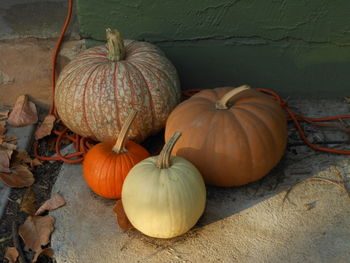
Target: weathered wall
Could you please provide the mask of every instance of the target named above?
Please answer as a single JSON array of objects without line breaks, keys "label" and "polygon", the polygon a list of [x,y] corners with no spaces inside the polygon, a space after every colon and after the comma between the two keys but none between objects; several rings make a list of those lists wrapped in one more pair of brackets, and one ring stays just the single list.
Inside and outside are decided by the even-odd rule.
[{"label": "weathered wall", "polygon": [[102,2],[98,0],[77,0],[77,6],[81,33],[85,37],[103,41],[105,27],[112,27],[120,29],[125,37],[149,41],[159,45],[174,63],[180,74],[183,88],[210,88],[229,84],[236,85],[247,83],[253,86],[275,89],[285,95],[348,95],[350,91],[350,0],[317,0],[313,1],[301,0],[207,0],[197,1],[179,0],[175,1],[169,0],[107,0]]}]

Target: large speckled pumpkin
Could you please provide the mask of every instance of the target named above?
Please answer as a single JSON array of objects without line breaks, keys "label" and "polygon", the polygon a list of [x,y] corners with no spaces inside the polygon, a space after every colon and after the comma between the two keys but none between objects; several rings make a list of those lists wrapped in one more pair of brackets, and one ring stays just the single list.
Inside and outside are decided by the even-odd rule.
[{"label": "large speckled pumpkin", "polygon": [[202,91],[177,106],[170,115],[167,121],[165,135],[167,141],[175,131],[180,131],[182,136],[174,148],[175,155],[183,157],[193,163],[199,170],[203,176],[206,183],[219,186],[237,186],[258,180],[267,174],[279,161],[284,153],[287,141],[287,118],[281,106],[268,96],[247,86],[236,88],[228,87]]},{"label": "large speckled pumpkin", "polygon": [[107,45],[90,48],[80,54],[65,67],[58,78],[55,93],[55,106],[60,117],[66,126],[79,135],[102,141],[115,141],[118,134],[131,109],[135,109],[139,112],[130,130],[129,138],[139,142],[149,135],[158,131],[163,127],[169,114],[180,100],[180,87],[177,73],[175,68],[159,48],[149,43],[129,40],[122,40],[118,31],[107,29]]}]

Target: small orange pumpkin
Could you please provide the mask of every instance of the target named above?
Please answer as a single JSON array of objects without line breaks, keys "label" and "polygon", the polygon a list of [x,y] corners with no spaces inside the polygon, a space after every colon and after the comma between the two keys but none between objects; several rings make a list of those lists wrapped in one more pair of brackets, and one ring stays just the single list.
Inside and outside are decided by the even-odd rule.
[{"label": "small orange pumpkin", "polygon": [[127,134],[133,121],[135,118],[137,112],[133,110],[128,117],[119,134],[116,142],[103,142],[98,144],[91,148],[84,158],[83,167],[83,171],[84,177],[89,187],[97,194],[105,198],[113,199],[121,197],[121,191],[123,183],[130,169],[137,163],[150,156],[147,150],[140,145],[130,140],[126,140]]},{"label": "small orange pumpkin", "polygon": [[178,105],[170,115],[166,123],[165,140],[169,139],[175,131],[180,131],[182,136],[174,148],[174,154],[185,158],[196,166],[204,177],[206,183],[219,186],[239,186],[258,180],[267,174],[279,161],[284,153],[287,141],[287,118],[281,106],[268,96],[247,86],[236,88],[229,87],[204,90]]}]

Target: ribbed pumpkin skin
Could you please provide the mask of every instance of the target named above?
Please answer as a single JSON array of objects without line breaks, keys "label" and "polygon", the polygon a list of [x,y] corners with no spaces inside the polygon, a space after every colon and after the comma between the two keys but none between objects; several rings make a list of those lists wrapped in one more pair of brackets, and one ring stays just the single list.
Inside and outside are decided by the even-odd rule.
[{"label": "ribbed pumpkin skin", "polygon": [[165,135],[166,141],[176,131],[182,132],[182,136],[174,147],[173,154],[186,158],[197,167],[203,176],[206,183],[218,186],[240,186],[258,180],[267,174],[280,160],[284,153],[287,142],[287,122],[285,114],[280,106],[268,96],[253,89],[242,92],[231,100],[233,106],[226,110],[216,110],[215,104],[222,96],[232,89],[232,87],[224,87],[200,92],[176,107],[167,120]]},{"label": "ribbed pumpkin skin", "polygon": [[81,53],[64,68],[58,79],[55,92],[55,106],[60,117],[66,126],[79,135],[101,141],[112,141],[116,139],[121,126],[131,109],[138,109],[139,113],[132,126],[129,134],[129,138],[140,142],[149,135],[158,131],[163,128],[168,115],[179,102],[181,93],[178,76],[175,68],[159,48],[149,43],[125,40],[126,58],[118,62],[112,62],[106,57],[108,49],[104,46],[94,47]]},{"label": "ribbed pumpkin skin", "polygon": [[106,142],[100,143],[91,148],[84,158],[83,169],[84,178],[88,185],[94,192],[102,197],[111,199],[120,198],[123,182],[132,167],[141,161],[150,156],[148,152],[141,146],[131,141],[127,141],[125,148],[127,149],[127,153],[118,154],[112,151],[115,142]]}]

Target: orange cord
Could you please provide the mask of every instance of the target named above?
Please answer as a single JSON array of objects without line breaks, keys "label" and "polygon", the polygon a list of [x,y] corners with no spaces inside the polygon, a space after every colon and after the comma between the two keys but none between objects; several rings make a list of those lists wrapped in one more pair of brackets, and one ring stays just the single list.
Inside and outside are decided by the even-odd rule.
[{"label": "orange cord", "polygon": [[[56,77],[56,65],[57,59],[64,36],[70,22],[72,14],[73,4],[73,0],[69,0],[69,5],[64,25],[60,34],[56,45],[54,51],[52,62],[51,82],[52,84],[52,100],[50,109],[49,113],[55,116],[57,120],[58,120],[56,124],[63,126],[63,130],[61,131],[54,129],[53,132],[57,137],[55,143],[56,157],[50,157],[40,156],[38,153],[39,147],[39,143],[35,141],[34,147],[34,151],[35,157],[41,160],[52,161],[56,161],[60,160],[69,163],[78,163],[83,161],[84,157],[88,150],[88,149],[92,147],[92,140],[87,139],[80,136],[76,134],[72,135],[68,135],[69,129],[64,126],[59,117],[55,109],[55,104],[54,97],[55,93]],[[60,152],[60,148],[62,141],[64,138],[72,141],[76,152],[72,154],[65,155],[63,156]]]},{"label": "orange cord", "polygon": [[[41,156],[38,154],[39,144],[37,140],[34,145],[34,151],[35,157],[41,160],[53,161],[60,160],[69,163],[77,163],[82,162],[87,151],[93,146],[94,142],[77,134],[69,135],[69,130],[61,121],[55,109],[55,101],[54,101],[56,78],[56,62],[64,36],[69,24],[71,18],[73,6],[73,0],[69,0],[69,5],[65,22],[55,47],[52,62],[52,72],[51,76],[52,88],[52,101],[50,110],[50,114],[54,115],[58,121],[55,123],[63,127],[62,131],[54,129],[53,132],[57,137],[55,143],[56,157],[49,157]],[[258,88],[258,90],[271,96],[274,100],[278,102],[288,115],[288,120],[293,122],[304,142],[310,147],[315,150],[346,155],[350,155],[350,151],[320,147],[310,142],[307,138],[299,122],[304,121],[316,126],[334,126],[334,125],[319,123],[322,122],[350,118],[350,115],[342,115],[323,118],[308,118],[301,115],[293,113],[287,105],[286,101],[282,99],[279,95],[272,91],[267,89]],[[60,154],[60,148],[62,141],[64,138],[73,142],[76,152],[72,154],[64,155]],[[183,93],[184,98],[188,98],[202,90],[200,89],[184,90]]]}]

